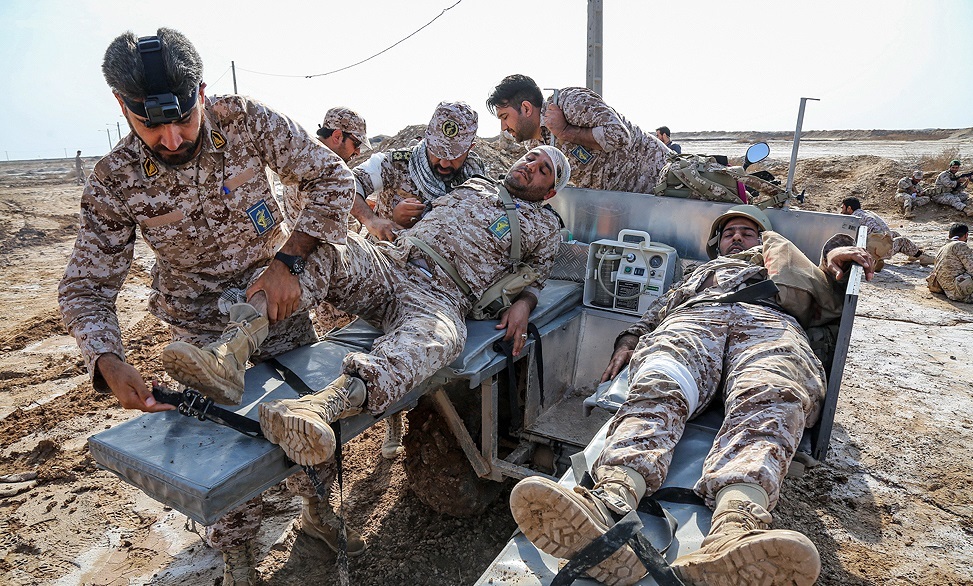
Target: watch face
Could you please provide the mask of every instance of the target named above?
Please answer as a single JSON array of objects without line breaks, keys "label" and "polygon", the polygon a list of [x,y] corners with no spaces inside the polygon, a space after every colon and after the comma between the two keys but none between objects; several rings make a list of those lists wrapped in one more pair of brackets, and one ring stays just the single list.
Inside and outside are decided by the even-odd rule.
[{"label": "watch face", "polygon": [[296,257],[291,267],[291,272],[296,275],[302,274],[305,269],[305,259],[301,257]]}]

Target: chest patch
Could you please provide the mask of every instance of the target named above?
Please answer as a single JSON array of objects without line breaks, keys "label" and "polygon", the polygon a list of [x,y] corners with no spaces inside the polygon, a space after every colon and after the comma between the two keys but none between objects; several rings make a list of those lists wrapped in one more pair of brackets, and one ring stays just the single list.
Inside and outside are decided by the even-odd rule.
[{"label": "chest patch", "polygon": [[583,145],[578,145],[573,149],[571,150],[571,154],[580,162],[583,164],[587,164],[593,158],[593,154],[587,149]]},{"label": "chest patch", "polygon": [[510,226],[508,217],[505,215],[496,219],[489,227],[490,232],[498,239],[502,240],[510,231]]},{"label": "chest patch", "polygon": [[276,225],[276,221],[267,205],[265,200],[261,200],[248,209],[247,213],[257,231],[258,235],[262,235],[271,229]]}]

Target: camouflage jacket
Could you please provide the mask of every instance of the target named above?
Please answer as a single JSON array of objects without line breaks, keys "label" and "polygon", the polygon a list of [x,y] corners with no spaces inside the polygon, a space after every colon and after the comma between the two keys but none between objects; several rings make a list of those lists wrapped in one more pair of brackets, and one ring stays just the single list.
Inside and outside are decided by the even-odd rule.
[{"label": "camouflage jacket", "polygon": [[853,211],[852,216],[860,219],[860,225],[866,226],[869,234],[876,233],[882,234],[891,233],[889,226],[880,216],[873,212],[860,209]]},{"label": "camouflage jacket", "polygon": [[937,177],[935,185],[940,193],[948,193],[956,191],[961,191],[962,189],[959,184],[957,176],[947,169],[940,173]]},{"label": "camouflage jacket", "polygon": [[[571,184],[584,188],[642,193],[650,193],[655,186],[669,150],[654,136],[646,133],[608,106],[598,94],[585,88],[569,87],[558,91],[558,105],[562,108],[565,118],[570,125],[591,129],[593,137],[601,148],[593,150],[583,146],[557,140],[555,146],[567,155],[572,169]],[[551,144],[552,135],[546,127],[541,127],[542,140],[527,141],[525,145],[528,149],[544,144]]]},{"label": "camouflage jacket", "polygon": [[958,241],[951,241],[941,248],[937,253],[935,265],[932,272],[927,279],[930,289],[939,292],[946,289],[955,296],[956,290],[955,282],[957,277],[964,274],[973,275],[973,249],[966,242]]},{"label": "camouflage jacket", "polygon": [[[482,178],[473,178],[447,195],[434,200],[432,210],[415,226],[400,233],[395,243],[383,242],[376,243],[380,250],[397,264],[402,265],[410,259],[422,257],[431,268],[436,264],[406,238],[411,235],[425,242],[451,263],[470,287],[476,299],[496,281],[510,273],[510,225],[496,183]],[[550,273],[561,240],[559,221],[553,212],[543,207],[544,202],[529,202],[515,198],[522,237],[521,252],[523,261],[537,270],[541,276],[535,286],[539,287]]]},{"label": "camouflage jacket", "polygon": [[[98,162],[82,195],[79,234],[58,291],[61,313],[68,330],[76,338],[92,375],[96,357],[109,352],[125,358],[114,303],[132,263],[136,229],[155,255],[149,304],[150,311],[165,322],[184,328],[221,330],[226,320],[217,310],[217,299],[226,287],[244,288],[257,271],[268,264],[293,227],[324,242],[343,244],[347,233],[345,220],[354,198],[352,174],[338,156],[307,134],[299,125],[262,104],[240,96],[207,98],[200,135],[201,149],[197,157],[179,168],[161,164],[133,132]],[[307,206],[294,227],[286,225],[281,203],[268,182],[265,165],[277,172],[285,184],[294,185],[307,193]]]},{"label": "camouflage jacket", "polygon": [[911,177],[904,177],[899,180],[897,184],[897,188],[899,192],[910,193],[915,193],[922,189],[918,184],[913,184]]}]

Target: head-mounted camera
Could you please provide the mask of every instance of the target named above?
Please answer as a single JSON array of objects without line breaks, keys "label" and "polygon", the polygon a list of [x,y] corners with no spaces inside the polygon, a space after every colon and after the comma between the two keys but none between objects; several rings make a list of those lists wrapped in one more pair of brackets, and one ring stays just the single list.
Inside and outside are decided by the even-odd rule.
[{"label": "head-mounted camera", "polygon": [[137,46],[142,60],[148,94],[143,102],[137,102],[123,97],[126,107],[136,115],[146,118],[149,127],[176,122],[182,119],[196,104],[198,88],[194,88],[189,95],[181,98],[176,96],[169,88],[162,56],[161,40],[156,36],[139,37]]}]

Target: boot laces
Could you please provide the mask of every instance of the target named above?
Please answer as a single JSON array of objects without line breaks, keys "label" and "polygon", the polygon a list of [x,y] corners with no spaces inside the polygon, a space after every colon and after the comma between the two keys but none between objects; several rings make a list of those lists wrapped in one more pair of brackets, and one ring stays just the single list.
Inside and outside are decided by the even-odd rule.
[{"label": "boot laces", "polygon": [[227,572],[240,584],[248,584],[252,567],[252,551],[248,543],[244,545],[233,547],[223,551],[225,564]]},{"label": "boot laces", "polygon": [[327,421],[332,422],[336,421],[342,413],[352,407],[349,396],[351,391],[346,387],[340,387],[335,389],[334,393],[326,399],[321,408]]},{"label": "boot laces", "polygon": [[240,321],[230,321],[216,344],[219,345],[232,341],[240,332],[247,338],[251,353],[258,345],[257,341],[249,329],[251,324],[248,320],[242,320]]},{"label": "boot laces", "polygon": [[624,515],[631,511],[632,507],[624,497],[623,492],[629,493],[633,501],[637,503],[638,499],[635,489],[622,479],[609,477],[598,481],[590,491],[592,496],[597,498],[616,514]]},{"label": "boot laces", "polygon": [[388,425],[387,426],[385,443],[390,444],[401,444],[403,433],[403,426],[401,413],[397,413],[387,418]]}]

